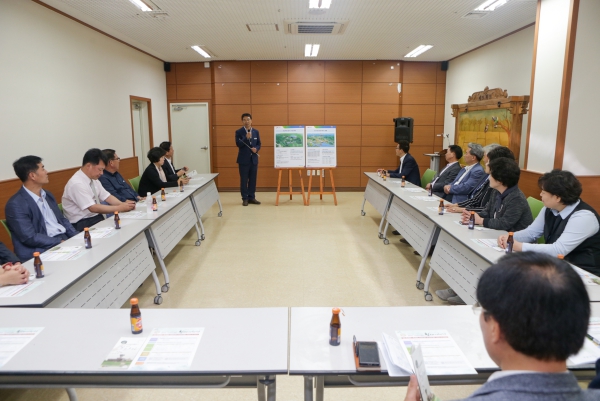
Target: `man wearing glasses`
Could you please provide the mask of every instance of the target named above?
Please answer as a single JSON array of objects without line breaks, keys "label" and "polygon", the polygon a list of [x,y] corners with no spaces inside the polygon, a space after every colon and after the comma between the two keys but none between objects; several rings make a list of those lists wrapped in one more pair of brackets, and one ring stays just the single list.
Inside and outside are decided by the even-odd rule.
[{"label": "man wearing glasses", "polygon": [[122,202],[129,200],[136,201],[142,199],[125,180],[119,172],[120,162],[120,158],[113,149],[104,149],[102,152],[106,158],[107,162],[103,175],[98,179],[106,191]]},{"label": "man wearing glasses", "polygon": [[243,202],[243,206],[248,206],[248,204],[254,204],[258,205],[261,203],[255,198],[256,182],[259,156],[258,153],[261,147],[261,142],[258,130],[252,128],[252,116],[248,113],[244,113],[241,118],[244,126],[236,131],[235,136],[236,145],[238,146],[238,153],[237,162],[239,167],[240,179],[240,189]]}]

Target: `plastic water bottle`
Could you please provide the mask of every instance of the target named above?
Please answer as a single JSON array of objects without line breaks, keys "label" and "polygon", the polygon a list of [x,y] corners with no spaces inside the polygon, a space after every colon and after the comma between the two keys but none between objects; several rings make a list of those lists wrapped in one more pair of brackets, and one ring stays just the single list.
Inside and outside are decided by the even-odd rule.
[{"label": "plastic water bottle", "polygon": [[146,199],[146,203],[147,213],[152,213],[152,197],[150,192],[147,192]]}]

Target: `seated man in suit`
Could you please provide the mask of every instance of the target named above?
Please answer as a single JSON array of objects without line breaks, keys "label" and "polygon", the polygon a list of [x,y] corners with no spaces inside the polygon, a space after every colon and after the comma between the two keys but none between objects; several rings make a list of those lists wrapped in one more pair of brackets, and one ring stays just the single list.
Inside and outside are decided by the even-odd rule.
[{"label": "seated man in suit", "polygon": [[426,189],[428,190],[433,187],[433,194],[443,199],[447,199],[451,196],[444,192],[444,186],[452,183],[455,179],[461,169],[460,165],[458,161],[463,155],[462,149],[457,145],[450,145],[447,150],[445,157],[447,164],[443,170],[440,173],[436,174],[431,183],[427,184]]},{"label": "seated man in suit", "polygon": [[417,186],[421,185],[419,169],[416,161],[413,156],[408,153],[410,148],[409,142],[403,140],[398,143],[396,147],[396,154],[400,159],[400,163],[398,168],[394,170],[378,170],[378,172],[384,171],[387,176],[391,178],[400,178],[405,177],[405,180]]},{"label": "seated man in suit", "polygon": [[508,158],[512,160],[515,160],[513,152],[509,148],[495,144],[484,146],[484,154],[485,170],[486,174],[475,187],[475,189],[468,195],[468,199],[457,204],[450,204],[446,205],[447,211],[453,213],[463,213],[465,210],[479,212],[485,209],[489,201],[490,197],[495,190],[489,186],[489,170],[488,166],[490,161],[500,157]]},{"label": "seated man in suit", "polygon": [[114,149],[104,149],[102,152],[107,163],[104,172],[98,179],[104,188],[108,192],[120,201],[123,202],[130,200],[137,202],[141,198],[125,180],[119,172],[120,160]]},{"label": "seated man in suit", "polygon": [[[554,256],[561,254],[569,262],[596,275],[600,276],[600,215],[590,206],[581,199],[582,185],[570,171],[556,169],[541,176],[537,182],[541,190],[540,194],[544,207],[530,226],[514,233],[513,252],[526,251],[542,252]],[[507,235],[498,237],[499,247],[506,248]],[[539,245],[537,241],[543,234],[545,243]]]},{"label": "seated man in suit", "polygon": [[16,255],[12,252],[0,241],[0,286],[11,285],[26,284],[29,279],[29,271],[22,266]]},{"label": "seated man in suit", "polygon": [[165,150],[159,147],[156,147],[149,150],[147,156],[150,162],[151,162],[145,170],[140,180],[138,192],[141,196],[147,196],[147,193],[153,194],[161,190],[161,188],[165,188],[178,187],[180,182],[186,185],[189,181],[189,178],[180,177],[175,181],[168,181],[165,172],[162,168],[165,162]]},{"label": "seated man in suit", "polygon": [[[584,344],[590,316],[590,301],[585,286],[577,273],[565,262],[550,256],[532,252],[507,254],[483,273],[479,281],[476,293],[480,306],[477,310],[485,347],[490,357],[502,370],[490,376],[486,383],[464,400],[501,401],[507,400],[530,401],[591,401],[600,399],[600,390],[582,390],[574,375],[568,371],[566,361],[569,356],[577,354]],[[415,376],[411,376],[405,401],[417,401],[419,397],[418,384]]]},{"label": "seated man in suit", "polygon": [[168,181],[177,181],[180,176],[184,175],[188,171],[188,167],[185,166],[180,169],[175,168],[172,161],[174,153],[174,149],[170,141],[164,141],[158,146],[166,152],[165,157],[165,161],[162,167],[164,171]]},{"label": "seated man in suit", "polygon": [[122,202],[113,196],[105,190],[98,180],[103,173],[106,163],[103,153],[100,149],[94,148],[88,150],[83,157],[82,167],[70,178],[65,187],[62,200],[65,216],[78,231],[82,231],[86,227],[90,227],[104,219],[104,215],[114,213],[115,211],[126,212],[135,209],[136,202],[129,200]]},{"label": "seated man in suit", "polygon": [[10,198],[5,207],[5,212],[7,223],[12,235],[12,240],[15,252],[20,260],[24,262],[32,258],[34,252],[43,252],[74,236],[78,233],[67,219],[62,214],[52,193],[44,190],[43,186],[49,183],[48,173],[44,166],[40,157],[34,156],[25,156],[12,163],[15,173],[24,185]]},{"label": "seated man in suit", "polygon": [[480,163],[484,153],[482,146],[475,143],[469,143],[468,148],[463,158],[466,164],[466,167],[462,168],[454,181],[450,184],[444,187],[444,192],[447,194],[452,195],[452,203],[456,203],[461,202],[467,199],[470,192],[474,190],[476,186],[486,173]]}]

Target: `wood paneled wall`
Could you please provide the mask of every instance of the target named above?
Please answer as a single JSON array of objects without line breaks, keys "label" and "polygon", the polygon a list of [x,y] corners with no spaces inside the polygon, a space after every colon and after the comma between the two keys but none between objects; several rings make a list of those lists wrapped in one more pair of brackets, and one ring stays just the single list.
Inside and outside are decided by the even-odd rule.
[{"label": "wood paneled wall", "polygon": [[[45,190],[51,192],[54,196],[58,203],[61,203],[62,196],[67,182],[80,167],[71,168],[49,172],[49,183],[43,187]],[[0,181],[0,218],[5,219],[5,206],[8,201],[22,186],[22,182],[17,178],[13,179]],[[132,178],[140,175],[137,157],[129,157],[121,160],[119,173],[126,179]],[[3,227],[0,227],[0,240],[12,250],[12,242]]]},{"label": "wood paneled wall", "polygon": [[[343,189],[362,189],[366,184],[362,172],[382,168],[397,167],[398,161],[395,155],[393,119],[400,116],[413,117],[415,121],[414,137],[411,152],[418,162],[422,173],[429,165],[429,159],[422,154],[441,149],[443,126],[444,120],[445,74],[438,63],[430,63],[390,61],[234,61],[212,62],[210,69],[205,69],[203,63],[173,63],[171,72],[167,73],[167,92],[169,101],[210,101],[212,106],[211,115],[211,155],[212,171],[220,174],[217,180],[220,190],[238,190],[239,176],[236,162],[237,150],[234,140],[234,131],[241,127],[241,114],[248,111],[253,117],[253,126],[261,132],[262,147],[257,186],[264,190],[271,190],[277,186],[277,172],[274,168],[274,142],[273,125],[336,125],[338,136],[338,166],[335,172],[336,187]],[[402,83],[402,94],[397,91],[397,83]],[[213,91],[208,90],[211,78]]]}]

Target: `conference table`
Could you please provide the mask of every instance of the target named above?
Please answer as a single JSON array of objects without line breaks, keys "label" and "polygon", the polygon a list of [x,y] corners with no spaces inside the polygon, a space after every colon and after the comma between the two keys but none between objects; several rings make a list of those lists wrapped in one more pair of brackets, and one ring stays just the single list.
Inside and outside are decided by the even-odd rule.
[{"label": "conference table", "polygon": [[[218,174],[196,174],[184,188],[184,192],[168,192],[166,201],[161,201],[160,192],[152,195],[157,197],[158,211],[147,212],[145,204],[139,203],[134,211],[121,214],[121,228],[112,232],[110,236],[92,239],[93,248],[84,250],[75,260],[48,261],[41,255],[45,271],[45,278],[35,279],[32,273],[30,285],[14,296],[0,296],[0,307],[98,308],[120,308],[150,274],[153,279],[156,289],[155,304],[162,304],[162,292],[169,291],[169,275],[164,259],[194,226],[198,236],[195,246],[200,246],[203,236],[198,227],[202,215],[217,201],[222,216],[222,208],[214,180]],[[60,244],[65,247],[83,246],[82,233]],[[156,255],[166,282],[161,286],[157,275],[152,253]],[[115,225],[112,217],[93,226],[92,229],[106,229]],[[31,273],[35,272],[32,259],[23,264]]]},{"label": "conference table", "polygon": [[[499,369],[487,354],[479,325],[479,317],[469,305],[463,306],[374,307],[341,307],[346,316],[340,315],[342,330],[341,344],[337,346],[329,345],[329,323],[332,313],[331,308],[319,307],[303,307],[291,308],[290,316],[289,374],[304,376],[304,401],[323,401],[325,387],[382,387],[407,386],[410,376],[389,377],[386,359],[382,353],[382,333],[395,337],[396,331],[425,330],[447,330],[472,367],[476,370],[476,374],[465,375],[427,376],[431,385],[450,385],[483,384],[491,374]],[[358,341],[378,341],[381,366],[381,372],[356,372],[352,342],[354,335]],[[594,366],[569,368],[580,381],[591,380],[595,375]],[[592,304],[592,316],[600,316],[600,304]]]},{"label": "conference table", "polygon": [[[76,400],[75,387],[160,388],[256,388],[259,401],[276,401],[276,375],[288,374],[288,308],[142,309],[143,332],[135,336],[130,332],[129,310],[9,308],[2,311],[0,334],[6,329],[41,327],[41,332],[0,368],[0,388],[66,388],[71,400]],[[204,328],[203,332],[191,364],[184,368],[157,370],[138,370],[100,367],[121,337],[148,338],[153,329],[177,329]]]},{"label": "conference table", "polygon": [[[389,223],[402,235],[421,257],[421,261],[417,270],[416,287],[424,290],[424,296],[427,301],[434,299],[428,288],[434,271],[468,304],[475,304],[477,284],[481,275],[489,266],[497,261],[505,253],[485,244],[487,239],[494,241],[501,235],[506,234],[506,231],[494,230],[478,226],[473,230],[469,230],[466,225],[460,224],[461,215],[456,213],[439,214],[438,207],[441,199],[434,195],[429,198],[428,191],[407,182],[403,189],[400,184],[401,180],[388,178],[384,181],[377,173],[364,172],[369,177],[360,214],[364,215],[364,202],[370,202],[382,216],[378,234],[385,244],[390,244],[386,234]],[[600,286],[595,281],[600,282],[600,278],[574,266],[584,282],[591,300],[595,302],[600,302]],[[430,269],[424,282],[422,277],[428,255],[433,245],[436,245],[429,263]]]}]

